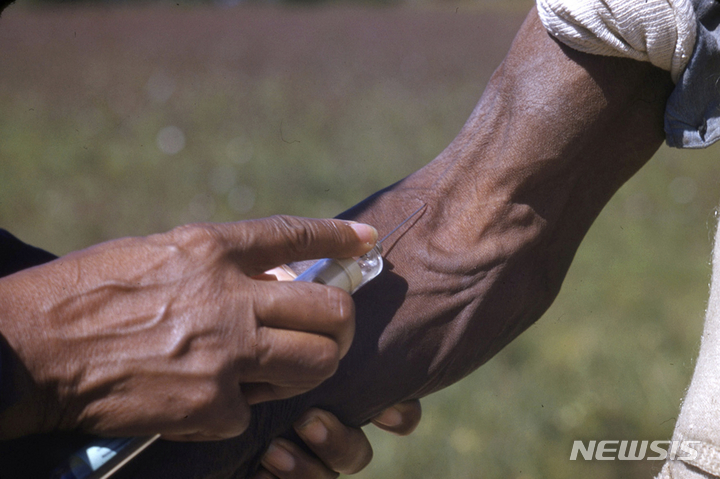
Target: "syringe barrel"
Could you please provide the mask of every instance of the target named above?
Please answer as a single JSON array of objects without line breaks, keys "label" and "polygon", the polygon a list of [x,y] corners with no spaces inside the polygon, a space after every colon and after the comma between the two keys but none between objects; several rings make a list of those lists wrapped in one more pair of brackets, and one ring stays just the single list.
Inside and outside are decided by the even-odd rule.
[{"label": "syringe barrel", "polygon": [[369,252],[359,258],[331,259],[327,258],[318,261],[295,279],[295,281],[305,281],[339,287],[351,294],[377,276],[382,270],[383,266],[381,246],[377,245]]}]

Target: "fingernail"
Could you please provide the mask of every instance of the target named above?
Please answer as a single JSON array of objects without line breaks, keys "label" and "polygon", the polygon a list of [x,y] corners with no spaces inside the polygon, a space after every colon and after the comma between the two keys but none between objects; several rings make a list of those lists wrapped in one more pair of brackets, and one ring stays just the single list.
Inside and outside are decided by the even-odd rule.
[{"label": "fingernail", "polygon": [[311,417],[310,419],[299,425],[295,428],[299,435],[305,440],[315,444],[323,444],[327,440],[328,434],[327,426],[317,417]]},{"label": "fingernail", "polygon": [[380,415],[376,416],[373,420],[374,421],[388,427],[394,427],[399,426],[402,422],[402,415],[396,408],[392,407],[383,411]]},{"label": "fingernail", "polygon": [[373,227],[369,225],[360,223],[357,223],[349,225],[355,231],[357,235],[360,240],[367,244],[373,244],[377,241],[378,235],[377,230]]},{"label": "fingernail", "polygon": [[295,468],[295,460],[291,453],[274,442],[272,442],[268,448],[268,449],[263,457],[262,462],[267,464],[280,471],[289,472]]}]

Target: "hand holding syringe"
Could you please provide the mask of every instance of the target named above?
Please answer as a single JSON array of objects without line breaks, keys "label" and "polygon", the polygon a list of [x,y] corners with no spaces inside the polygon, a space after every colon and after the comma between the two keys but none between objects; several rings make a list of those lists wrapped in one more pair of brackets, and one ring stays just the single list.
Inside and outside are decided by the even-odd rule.
[{"label": "hand holding syringe", "polygon": [[[154,442],[162,436],[158,435],[143,437],[105,438],[94,441],[75,453],[63,464],[54,471],[51,479],[105,479],[110,477],[121,468]],[[337,259],[321,259],[293,280],[312,282],[338,287],[352,294],[380,274],[383,268],[382,243],[423,209],[425,203],[380,240],[371,251],[357,258]]]}]

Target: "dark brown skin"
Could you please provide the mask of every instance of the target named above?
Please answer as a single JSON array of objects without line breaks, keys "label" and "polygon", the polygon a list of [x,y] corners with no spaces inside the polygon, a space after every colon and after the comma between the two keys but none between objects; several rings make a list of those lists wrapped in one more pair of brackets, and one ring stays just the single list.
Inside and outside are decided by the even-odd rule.
[{"label": "dark brown skin", "polygon": [[259,465],[260,455],[274,436],[290,435],[292,425],[308,407],[321,407],[334,413],[348,425],[361,425],[387,407],[405,399],[422,397],[457,381],[484,363],[541,316],[555,297],[582,238],[613,193],[649,159],[663,141],[662,120],[665,102],[673,87],[668,73],[635,61],[587,55],[565,49],[548,36],[533,10],[462,132],[438,158],[408,178],[371,197],[342,216],[373,224],[382,235],[424,203],[428,206],[408,230],[385,245],[388,271],[355,296],[357,325],[353,345],[334,376],[312,391],[291,399],[255,405],[249,431],[237,438],[220,442],[188,444],[158,443],[125,471],[122,477],[247,477]]},{"label": "dark brown skin", "polygon": [[[378,234],[372,227],[340,221],[275,217],[231,224],[190,225],[146,238],[128,238],[104,243],[33,268],[29,264],[16,266],[28,268],[0,280],[0,338],[12,346],[16,359],[14,390],[18,395],[14,404],[0,414],[0,438],[10,439],[38,432],[82,430],[104,435],[148,435],[160,430],[168,440],[215,440],[240,435],[249,423],[251,404],[293,395],[311,388],[333,373],[351,343],[354,329],[354,307],[349,295],[337,289],[309,283],[276,283],[252,278],[272,265],[311,256],[359,255],[371,248]],[[282,444],[264,460],[277,477],[310,478],[337,477],[337,471],[356,472],[368,464],[373,451],[361,430],[344,427],[331,413],[310,409],[297,429],[317,457],[294,447],[280,464],[294,468],[275,468]],[[0,474],[4,477],[44,477],[87,439],[64,450],[62,440],[46,449],[42,445],[49,435],[0,443]],[[386,411],[374,420],[379,426],[397,434],[408,433],[419,421],[419,402],[405,402]],[[32,262],[37,264],[53,259],[46,252]],[[6,374],[11,363],[2,363]]]},{"label": "dark brown skin", "polygon": [[286,434],[294,420],[311,405],[333,411],[345,424],[362,425],[384,408],[405,399],[422,397],[457,381],[488,360],[542,315],[556,296],[578,246],[595,218],[617,189],[647,162],[664,140],[662,121],[665,102],[673,87],[669,74],[652,66],[630,60],[586,55],[563,47],[548,36],[533,9],[518,34],[512,48],[490,82],[472,116],[453,143],[430,164],[404,180],[370,197],[341,216],[373,224],[382,235],[424,203],[428,206],[407,231],[386,244],[387,272],[355,295],[357,326],[353,345],[334,376],[310,392],[292,399],[255,406],[250,431],[235,440],[191,446],[162,444],[139,460],[132,473],[144,477],[178,477],[192,465],[193,473],[182,477],[244,477],[255,468],[263,447],[258,439]]},{"label": "dark brown skin", "polygon": [[[583,54],[560,46],[548,36],[533,10],[520,31],[508,55],[491,80],[481,100],[460,134],[438,158],[416,173],[358,205],[343,216],[375,225],[381,234],[425,201],[428,210],[386,254],[391,272],[356,296],[358,327],[353,347],[335,377],[310,394],[319,406],[335,405],[342,419],[359,420],[357,392],[364,391],[364,400],[398,393],[401,397],[421,397],[455,382],[483,364],[541,316],[555,298],[581,240],[610,197],[653,155],[664,139],[662,120],[665,102],[673,87],[668,73],[645,63]],[[350,387],[345,377],[365,378],[368,370],[377,372],[361,389]]]},{"label": "dark brown skin", "polygon": [[[235,436],[245,430],[250,416],[249,405],[302,392],[331,374],[350,345],[354,329],[354,309],[349,296],[334,289],[308,285],[274,285],[255,282],[250,276],[268,266],[309,256],[336,257],[361,254],[371,246],[378,234],[373,228],[352,224],[352,232],[343,222],[277,218],[223,225],[191,225],[148,238],[126,238],[77,252],[56,261],[54,255],[14,242],[6,247],[18,252],[17,261],[4,261],[0,277],[47,262],[51,264],[18,273],[0,282],[0,340],[14,347],[15,368],[4,358],[3,375],[14,373],[14,405],[6,411],[7,397],[0,397],[0,439],[23,437],[19,440],[0,441],[0,474],[4,477],[43,477],[89,439],[79,434],[26,436],[31,433],[71,429],[104,434],[153,434],[160,431],[166,440],[204,440]],[[372,459],[372,449],[362,430],[344,426],[328,411],[308,409],[295,428],[312,453],[278,439],[266,454],[258,477],[294,478],[319,479],[360,471]],[[398,435],[410,434],[420,421],[420,402],[410,400],[390,407],[372,420],[377,427]],[[0,12],[12,2],[0,2]]]},{"label": "dark brown skin", "polygon": [[350,346],[354,330],[354,304],[348,294],[336,288],[301,282],[262,281],[252,278],[289,259],[324,256],[330,251],[355,255],[371,248],[377,233],[365,225],[348,225],[338,220],[311,220],[286,217],[273,218],[221,225],[192,225],[145,238],[128,238],[104,243],[63,257],[39,267],[27,269],[0,280],[0,331],[24,368],[17,368],[16,390],[22,394],[12,407],[0,414],[0,438],[8,439],[34,433],[78,428],[104,435],[150,435],[158,433],[175,440],[214,440],[237,436],[245,430],[250,419],[250,404],[289,397],[315,387],[332,374]]}]

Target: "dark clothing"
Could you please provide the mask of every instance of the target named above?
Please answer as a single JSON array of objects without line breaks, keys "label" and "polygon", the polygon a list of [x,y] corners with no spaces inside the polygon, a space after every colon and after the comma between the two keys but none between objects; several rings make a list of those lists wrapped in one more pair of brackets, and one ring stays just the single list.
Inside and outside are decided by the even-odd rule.
[{"label": "dark clothing", "polygon": [[54,255],[36,247],[24,243],[5,230],[0,229],[0,278],[24,269],[51,261],[58,257]]}]

